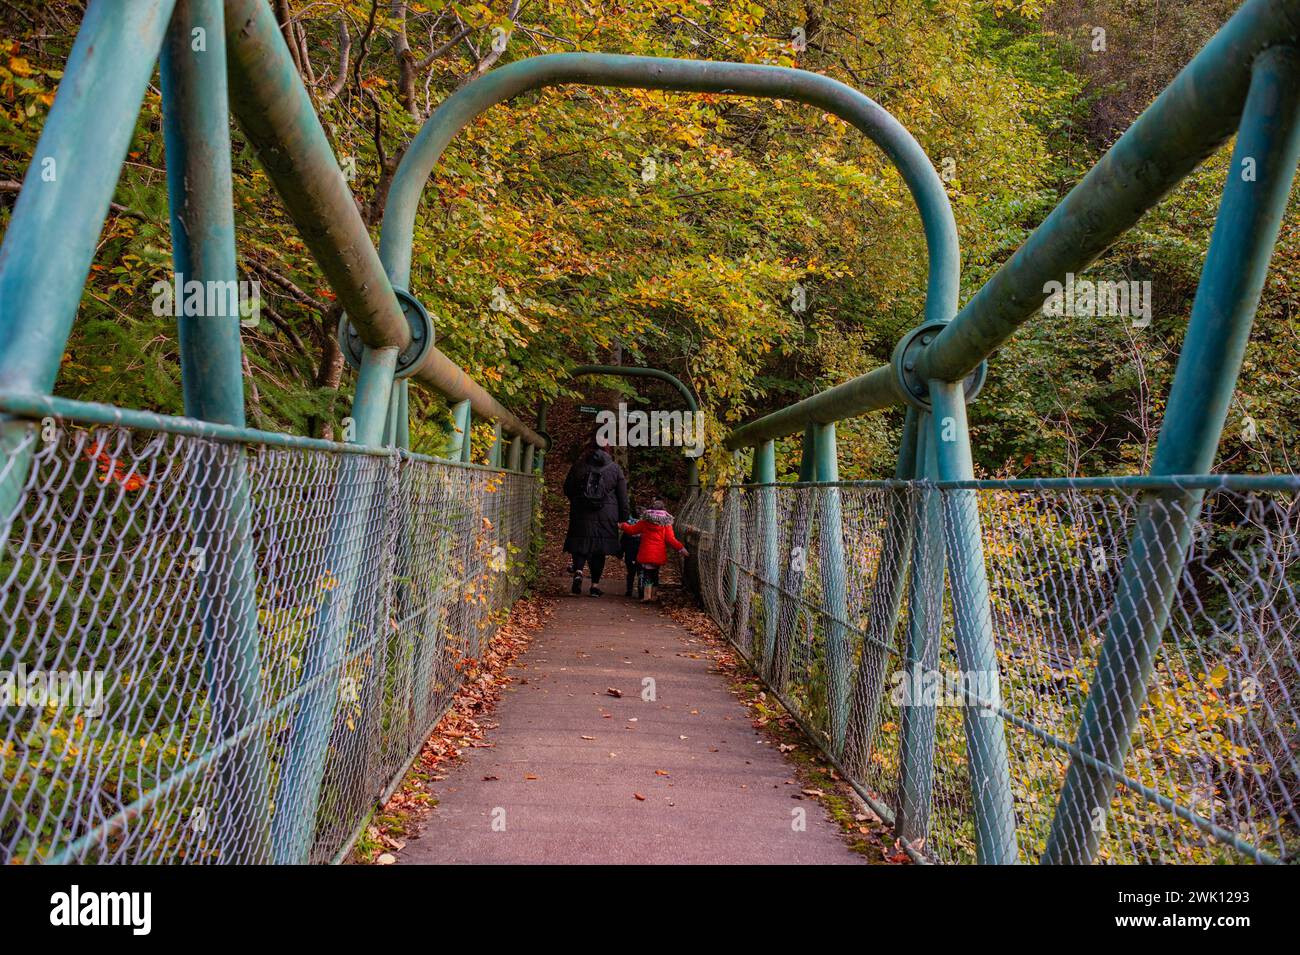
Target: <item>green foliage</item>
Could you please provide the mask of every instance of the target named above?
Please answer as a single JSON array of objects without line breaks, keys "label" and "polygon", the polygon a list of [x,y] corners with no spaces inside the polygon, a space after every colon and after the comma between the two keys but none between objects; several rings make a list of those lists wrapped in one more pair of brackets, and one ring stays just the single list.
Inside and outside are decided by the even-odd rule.
[{"label": "green foliage", "polygon": [[[718,441],[732,425],[875,367],[923,313],[926,253],[913,203],[898,175],[869,140],[837,119],[802,106],[719,96],[568,87],[526,94],[485,114],[455,137],[429,181],[416,222],[411,287],[436,316],[440,348],[526,418],[540,402],[577,392],[564,371],[574,363],[610,358],[667,368],[693,384],[710,424],[706,478],[730,473]],[[1227,0],[1191,10],[1148,2],[1011,2],[1007,0],[913,0],[807,4],[661,0],[616,9],[551,0],[514,9],[502,3],[295,3],[293,45],[331,141],[377,238],[393,171],[424,120],[448,94],[491,67],[546,51],[593,50],[793,65],[825,73],[867,92],[911,130],[944,175],[962,237],[964,298],[979,288],[1230,11]],[[1141,470],[1149,458],[1228,163],[1221,153],[1089,269],[1087,277],[1150,280],[1156,297],[1153,326],[1135,331],[1122,319],[1036,319],[994,357],[988,388],[974,411],[977,468],[988,474],[1114,473]],[[174,319],[153,314],[150,287],[172,270],[157,85],[148,91],[57,386],[64,395],[172,412],[181,411]],[[262,285],[263,321],[244,332],[248,417],[259,426],[330,435],[351,404],[333,336],[339,310],[238,129],[232,131],[240,271]],[[1293,214],[1287,218],[1222,452],[1241,470],[1294,469],[1297,359],[1295,265],[1300,243]],[[30,159],[76,28],[75,4],[16,4],[0,21],[0,180],[18,183]],[[891,474],[901,417],[894,412],[841,427],[842,474],[846,479]],[[422,450],[445,444],[445,402],[413,390],[413,438]],[[784,441],[780,467],[789,475],[798,440]],[[1252,443],[1235,439],[1248,416],[1261,436]],[[1107,51],[1093,50],[1097,23],[1107,24]],[[791,308],[794,286],[805,289],[807,309]]]}]

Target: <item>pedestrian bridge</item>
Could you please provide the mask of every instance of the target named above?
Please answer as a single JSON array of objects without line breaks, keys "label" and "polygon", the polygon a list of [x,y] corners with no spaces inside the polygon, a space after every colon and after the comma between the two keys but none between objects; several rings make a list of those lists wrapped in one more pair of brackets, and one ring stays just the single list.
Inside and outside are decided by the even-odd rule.
[{"label": "pedestrian bridge", "polygon": [[[726,438],[736,471],[692,490],[677,511],[694,556],[685,570],[721,631],[918,863],[1293,862],[1300,847],[1300,675],[1294,638],[1300,618],[1300,476],[1210,474],[1300,150],[1300,1],[1249,0],[988,282],[960,306],[958,233],[943,185],[913,137],[865,95],[820,75],[780,67],[590,54],[545,55],[499,67],[449,97],[414,139],[397,172],[376,249],[264,0],[92,0],[0,250],[0,615],[0,662],[11,699],[0,712],[0,863],[152,862],[282,863],[339,861],[404,772],[527,582],[539,544],[539,476],[549,438],[498,402],[436,347],[435,326],[411,285],[412,230],[422,191],[449,140],[485,109],[528,90],[568,83],[789,99],[838,115],[876,142],[898,168],[920,211],[929,255],[925,319],[878,369],[738,428]],[[227,121],[232,111],[347,315],[339,334],[357,369],[355,401],[342,443],[246,427],[238,323],[179,317],[185,417],[73,401],[55,395],[57,372],[140,103],[160,53],[175,271],[208,282],[236,279]],[[1036,317],[1048,285],[1083,269],[1204,159],[1234,137],[1232,170],[1250,159],[1253,177],[1229,174],[1149,475],[1108,478],[975,480],[966,418],[998,346]],[[895,475],[882,481],[839,481],[836,422],[897,407],[907,409]],[[446,398],[457,426],[450,452],[438,459],[409,451],[407,395],[414,384]],[[800,435],[799,482],[777,483],[777,440]],[[475,420],[495,424],[489,465],[469,464],[467,431]],[[192,29],[207,29],[207,57],[186,55]],[[47,158],[78,173],[43,179]]]}]

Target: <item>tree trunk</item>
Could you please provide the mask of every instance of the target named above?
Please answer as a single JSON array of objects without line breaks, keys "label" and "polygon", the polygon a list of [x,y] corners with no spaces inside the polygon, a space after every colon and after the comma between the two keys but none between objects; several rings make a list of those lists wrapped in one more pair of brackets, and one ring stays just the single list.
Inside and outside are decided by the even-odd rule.
[{"label": "tree trunk", "polygon": [[[332,309],[323,319],[323,340],[321,360],[316,374],[315,383],[318,388],[328,388],[337,393],[342,377],[345,361],[337,339],[337,323],[341,313],[336,309]],[[310,422],[311,431],[318,437],[330,440],[334,439],[334,403],[331,402],[331,413],[322,419],[316,419]]]}]

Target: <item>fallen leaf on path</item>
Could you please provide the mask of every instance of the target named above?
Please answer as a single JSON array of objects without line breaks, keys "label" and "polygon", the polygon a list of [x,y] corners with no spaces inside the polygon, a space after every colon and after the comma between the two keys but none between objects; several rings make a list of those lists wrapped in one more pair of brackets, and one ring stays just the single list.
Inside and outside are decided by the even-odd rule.
[{"label": "fallen leaf on path", "polygon": [[636,800],[641,801],[645,801],[645,796],[639,793],[634,792],[633,795]]}]

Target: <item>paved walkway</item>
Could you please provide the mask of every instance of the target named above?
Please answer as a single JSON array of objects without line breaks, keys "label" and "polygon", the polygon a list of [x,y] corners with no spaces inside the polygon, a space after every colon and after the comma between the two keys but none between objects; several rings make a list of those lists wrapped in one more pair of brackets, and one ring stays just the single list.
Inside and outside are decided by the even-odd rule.
[{"label": "paved walkway", "polygon": [[[721,675],[712,672],[703,643],[655,609],[621,597],[622,580],[609,580],[620,592],[596,599],[566,595],[516,667],[495,714],[501,726],[487,734],[494,747],[470,749],[433,788],[439,801],[422,834],[398,854],[398,863],[853,863],[859,861],[815,800],[791,798],[799,791],[793,769],[773,746],[763,743]],[[806,812],[806,830],[795,831],[796,809]],[[645,678],[653,680],[654,700],[642,699]]]}]

